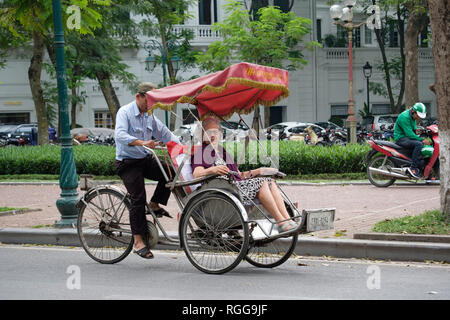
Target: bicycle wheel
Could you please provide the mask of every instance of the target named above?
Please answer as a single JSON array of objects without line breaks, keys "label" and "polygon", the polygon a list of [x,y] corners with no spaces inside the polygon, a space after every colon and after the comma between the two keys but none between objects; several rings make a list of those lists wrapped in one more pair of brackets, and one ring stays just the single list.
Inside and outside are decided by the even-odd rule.
[{"label": "bicycle wheel", "polygon": [[242,216],[240,209],[231,198],[217,193],[210,193],[192,201],[194,202],[188,205],[184,211],[181,224],[180,237],[183,248],[189,260],[195,267],[203,272],[211,274],[221,274],[230,271],[238,265],[245,255],[248,249],[248,226]]},{"label": "bicycle wheel", "polygon": [[130,252],[133,246],[133,240],[129,220],[130,201],[124,194],[118,191],[106,187],[97,189],[88,194],[80,209],[78,219],[77,230],[82,246],[89,256],[98,262],[108,264],[116,263],[124,259]]},{"label": "bicycle wheel", "polygon": [[[260,239],[262,240],[254,240],[250,237],[249,249],[245,259],[246,261],[255,266],[261,268],[273,268],[278,266],[285,262],[292,254],[296,246],[298,238],[298,232],[289,237],[285,237],[274,240]],[[290,216],[294,216],[293,212],[289,205],[285,204]],[[301,224],[301,221],[297,222]]]}]

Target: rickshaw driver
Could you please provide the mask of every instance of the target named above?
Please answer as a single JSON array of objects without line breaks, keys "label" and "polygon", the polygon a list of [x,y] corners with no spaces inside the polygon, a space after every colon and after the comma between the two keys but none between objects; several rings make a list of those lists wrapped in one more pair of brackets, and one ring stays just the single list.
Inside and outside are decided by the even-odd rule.
[{"label": "rickshaw driver", "polygon": [[[147,103],[146,92],[156,88],[151,82],[145,82],[138,85],[135,101],[121,107],[117,113],[115,131],[116,155],[115,168],[130,195],[131,203],[130,214],[130,224],[134,242],[134,253],[146,259],[150,259],[154,257],[144,240],[147,233],[147,223],[145,215],[146,195],[144,178],[159,181],[149,204],[155,214],[169,216],[166,210],[160,207],[160,204],[167,205],[171,190],[165,187],[165,179],[157,162],[143,147],[153,148],[162,143],[172,141],[180,143],[177,137],[158,119],[153,115],[146,114],[149,108]],[[160,142],[154,140],[155,136]],[[170,170],[166,167],[166,171]]]}]

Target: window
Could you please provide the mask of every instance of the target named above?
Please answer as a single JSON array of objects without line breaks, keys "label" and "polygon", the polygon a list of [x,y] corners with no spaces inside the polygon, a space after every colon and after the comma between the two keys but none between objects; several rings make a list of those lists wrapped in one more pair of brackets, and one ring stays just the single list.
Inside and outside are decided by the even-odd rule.
[{"label": "window", "polygon": [[0,123],[15,123],[19,124],[28,123],[30,122],[30,113],[0,113]]},{"label": "window", "polygon": [[217,0],[199,0],[199,6],[198,4],[199,12],[199,24],[202,25],[210,25],[218,21],[217,16]]},{"label": "window", "polygon": [[366,26],[368,25],[364,25],[365,43],[364,41],[365,45],[371,45],[372,43],[372,31],[371,29]]},{"label": "window", "polygon": [[357,47],[357,48],[361,47],[361,29],[359,28],[355,28],[353,34],[353,47]]},{"label": "window", "polygon": [[348,37],[348,35],[347,30],[340,25],[337,25],[337,36],[336,47],[347,47]]},{"label": "window", "polygon": [[372,104],[372,113],[375,115],[383,114],[387,114],[391,113],[391,109],[390,104]]},{"label": "window", "polygon": [[98,128],[108,128],[113,129],[113,123],[111,113],[108,111],[105,111],[101,112],[95,112],[94,115],[95,127]]},{"label": "window", "polygon": [[255,21],[259,19],[259,17],[257,13],[257,11],[261,8],[269,6],[269,1],[267,0],[252,0],[252,4],[253,10],[252,15],[253,13],[253,18]]},{"label": "window", "polygon": [[348,105],[331,105],[331,116],[336,116],[342,118],[346,118],[348,115]]},{"label": "window", "polygon": [[[348,32],[345,28],[338,24],[337,29],[337,38],[336,47],[348,47]],[[360,28],[357,28],[353,30],[353,38],[352,36],[353,47],[360,47],[361,41],[361,33]]]},{"label": "window", "polygon": [[404,34],[404,25],[402,24],[401,23],[399,27],[397,20],[390,20],[387,25],[388,31],[386,34],[386,40],[385,40],[389,47],[399,47],[400,43],[400,39],[398,30]]},{"label": "window", "polygon": [[316,22],[316,31],[317,41],[320,42],[322,41],[322,30],[321,25],[322,27],[322,23],[321,19],[317,19]]},{"label": "window", "polygon": [[278,6],[282,12],[286,13],[289,12],[289,0],[274,0],[274,6]]},{"label": "window", "polygon": [[270,109],[269,107],[270,117],[269,125],[271,125],[283,122],[284,117],[283,115],[285,114],[286,106],[272,106]]}]

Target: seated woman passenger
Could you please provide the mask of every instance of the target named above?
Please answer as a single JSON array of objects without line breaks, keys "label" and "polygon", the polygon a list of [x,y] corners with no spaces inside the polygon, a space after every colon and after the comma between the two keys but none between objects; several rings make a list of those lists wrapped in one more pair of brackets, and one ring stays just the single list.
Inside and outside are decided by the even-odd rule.
[{"label": "seated woman passenger", "polygon": [[278,222],[279,232],[285,232],[297,227],[297,224],[292,221],[287,211],[282,197],[278,188],[275,183],[271,178],[257,177],[263,170],[269,168],[260,168],[240,173],[232,158],[219,143],[221,139],[222,131],[217,119],[211,117],[206,119],[202,122],[203,130],[203,145],[193,154],[191,162],[194,177],[197,178],[212,174],[217,174],[223,176],[228,175],[230,171],[235,172],[234,179],[244,203],[247,203],[256,198],[260,201],[263,206],[272,216]]}]

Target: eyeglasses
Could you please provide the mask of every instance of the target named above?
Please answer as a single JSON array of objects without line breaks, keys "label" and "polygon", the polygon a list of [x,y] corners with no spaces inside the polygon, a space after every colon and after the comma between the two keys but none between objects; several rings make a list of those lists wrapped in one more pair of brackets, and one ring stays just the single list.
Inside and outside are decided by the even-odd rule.
[{"label": "eyeglasses", "polygon": [[206,129],[206,134],[209,136],[217,136],[222,134],[222,131],[218,129],[208,129],[207,131]]}]

